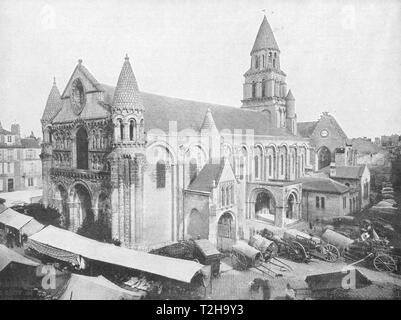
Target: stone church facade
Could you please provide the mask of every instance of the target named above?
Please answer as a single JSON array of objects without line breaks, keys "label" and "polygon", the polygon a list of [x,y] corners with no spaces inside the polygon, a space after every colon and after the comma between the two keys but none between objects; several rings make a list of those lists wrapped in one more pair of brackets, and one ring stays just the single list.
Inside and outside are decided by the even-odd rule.
[{"label": "stone church facade", "polygon": [[251,52],[251,66],[244,76],[242,108],[203,103],[161,96],[140,91],[129,58],[125,58],[116,87],[100,83],[79,60],[62,94],[54,82],[42,118],[43,138],[42,152],[43,180],[43,205],[56,207],[62,214],[65,226],[75,232],[85,220],[102,222],[114,239],[119,239],[124,246],[132,248],[144,247],[190,237],[209,238],[222,249],[239,239],[267,226],[282,228],[295,224],[302,216],[302,184],[297,180],[313,169],[311,159],[314,155],[308,137],[298,136],[294,95],[287,90],[285,73],[281,70],[280,51],[268,22],[264,17]]}]

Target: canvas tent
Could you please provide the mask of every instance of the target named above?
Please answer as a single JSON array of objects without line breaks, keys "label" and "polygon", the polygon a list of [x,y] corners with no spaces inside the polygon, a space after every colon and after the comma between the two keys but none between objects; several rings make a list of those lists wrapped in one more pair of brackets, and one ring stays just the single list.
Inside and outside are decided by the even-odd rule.
[{"label": "canvas tent", "polygon": [[65,290],[59,299],[60,300],[138,300],[142,298],[144,294],[133,291],[126,290],[120,287],[103,277],[104,276],[92,277],[75,274],[71,274],[71,277],[68,282]]},{"label": "canvas tent", "polygon": [[176,280],[189,283],[196,274],[200,273],[205,266],[196,262],[192,261],[166,257],[116,246],[111,244],[99,242],[79,235],[73,232],[51,226],[48,226],[28,238],[28,247],[29,247],[39,252],[64,261],[82,265],[82,258],[94,260],[138,270]]},{"label": "canvas tent", "polygon": [[0,272],[4,269],[11,263],[15,263],[33,267],[36,267],[40,264],[36,262],[27,258],[16,252],[10,249],[5,246],[0,244]]},{"label": "canvas tent", "polygon": [[8,208],[1,213],[0,214],[0,226],[4,226],[8,228],[12,228],[18,231],[20,236],[24,234],[29,236],[39,231],[45,227],[32,217],[27,215],[22,214],[12,209]]},{"label": "canvas tent", "polygon": [[[310,275],[305,278],[309,288],[313,291],[317,291],[339,289],[357,289],[369,286],[372,282],[362,273],[358,269],[354,268],[350,268],[348,269],[330,273]],[[350,280],[347,279],[352,279],[352,283]]]}]

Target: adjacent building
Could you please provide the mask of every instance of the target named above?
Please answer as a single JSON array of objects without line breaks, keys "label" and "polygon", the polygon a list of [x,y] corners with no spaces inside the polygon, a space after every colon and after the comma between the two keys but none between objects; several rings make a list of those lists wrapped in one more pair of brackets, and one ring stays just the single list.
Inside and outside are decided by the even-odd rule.
[{"label": "adjacent building", "polygon": [[314,156],[311,160],[314,170],[319,170],[330,165],[331,162],[336,161],[336,155],[343,154],[342,157],[343,165],[347,166],[356,164],[356,158],[357,154],[355,149],[353,149],[349,139],[334,117],[327,112],[324,112],[317,121],[307,122],[298,122],[297,127],[299,135],[309,139],[311,145],[314,149]]},{"label": "adjacent building", "polygon": [[26,138],[21,138],[20,131],[20,126],[17,124],[13,124],[10,131],[3,128],[0,123],[0,192],[10,192],[20,190],[24,190],[32,188],[40,188],[42,185],[42,169],[41,161],[39,156],[41,152],[40,141],[33,134]]}]

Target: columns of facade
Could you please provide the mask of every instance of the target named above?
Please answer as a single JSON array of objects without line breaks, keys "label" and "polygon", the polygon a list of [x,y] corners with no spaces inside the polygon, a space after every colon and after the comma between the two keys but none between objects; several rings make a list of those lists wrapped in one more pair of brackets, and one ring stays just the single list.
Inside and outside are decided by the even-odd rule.
[{"label": "columns of facade", "polygon": [[130,195],[130,174],[129,159],[124,157],[123,162],[123,182],[124,180],[123,187],[124,194],[123,199],[124,199],[123,212],[123,231],[124,245],[129,246],[131,242],[131,218]]},{"label": "columns of facade", "polygon": [[143,209],[144,201],[144,169],[146,160],[144,154],[136,154],[136,173],[135,196],[136,200],[135,211],[135,242],[137,243],[142,242],[143,238],[143,221],[144,207]]},{"label": "columns of facade", "polygon": [[130,175],[129,188],[130,220],[130,237],[131,245],[136,239],[136,221],[135,217],[136,213],[135,202],[136,204],[135,190],[136,172],[135,165],[136,167],[135,160],[130,158],[129,163],[129,173]]},{"label": "columns of facade", "polygon": [[119,161],[117,160],[112,160],[111,163],[111,210],[112,214],[111,219],[112,239],[119,239],[119,198],[118,179],[118,175]]},{"label": "columns of facade", "polygon": [[171,219],[171,225],[172,223],[171,229],[172,233],[171,236],[171,240],[176,242],[177,238],[177,228],[178,224],[177,217],[177,200],[176,202],[177,194],[177,177],[176,173],[177,169],[177,165],[176,164],[172,164],[170,168],[171,172],[171,182],[172,198]]}]

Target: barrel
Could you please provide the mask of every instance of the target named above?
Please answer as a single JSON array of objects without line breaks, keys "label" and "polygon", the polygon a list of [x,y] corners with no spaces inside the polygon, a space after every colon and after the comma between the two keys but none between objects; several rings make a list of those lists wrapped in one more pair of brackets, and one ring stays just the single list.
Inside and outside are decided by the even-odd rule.
[{"label": "barrel", "polygon": [[326,229],[326,231],[322,234],[321,238],[326,242],[336,246],[339,250],[340,249],[348,248],[350,244],[351,244],[355,241],[351,239],[330,229]]}]

